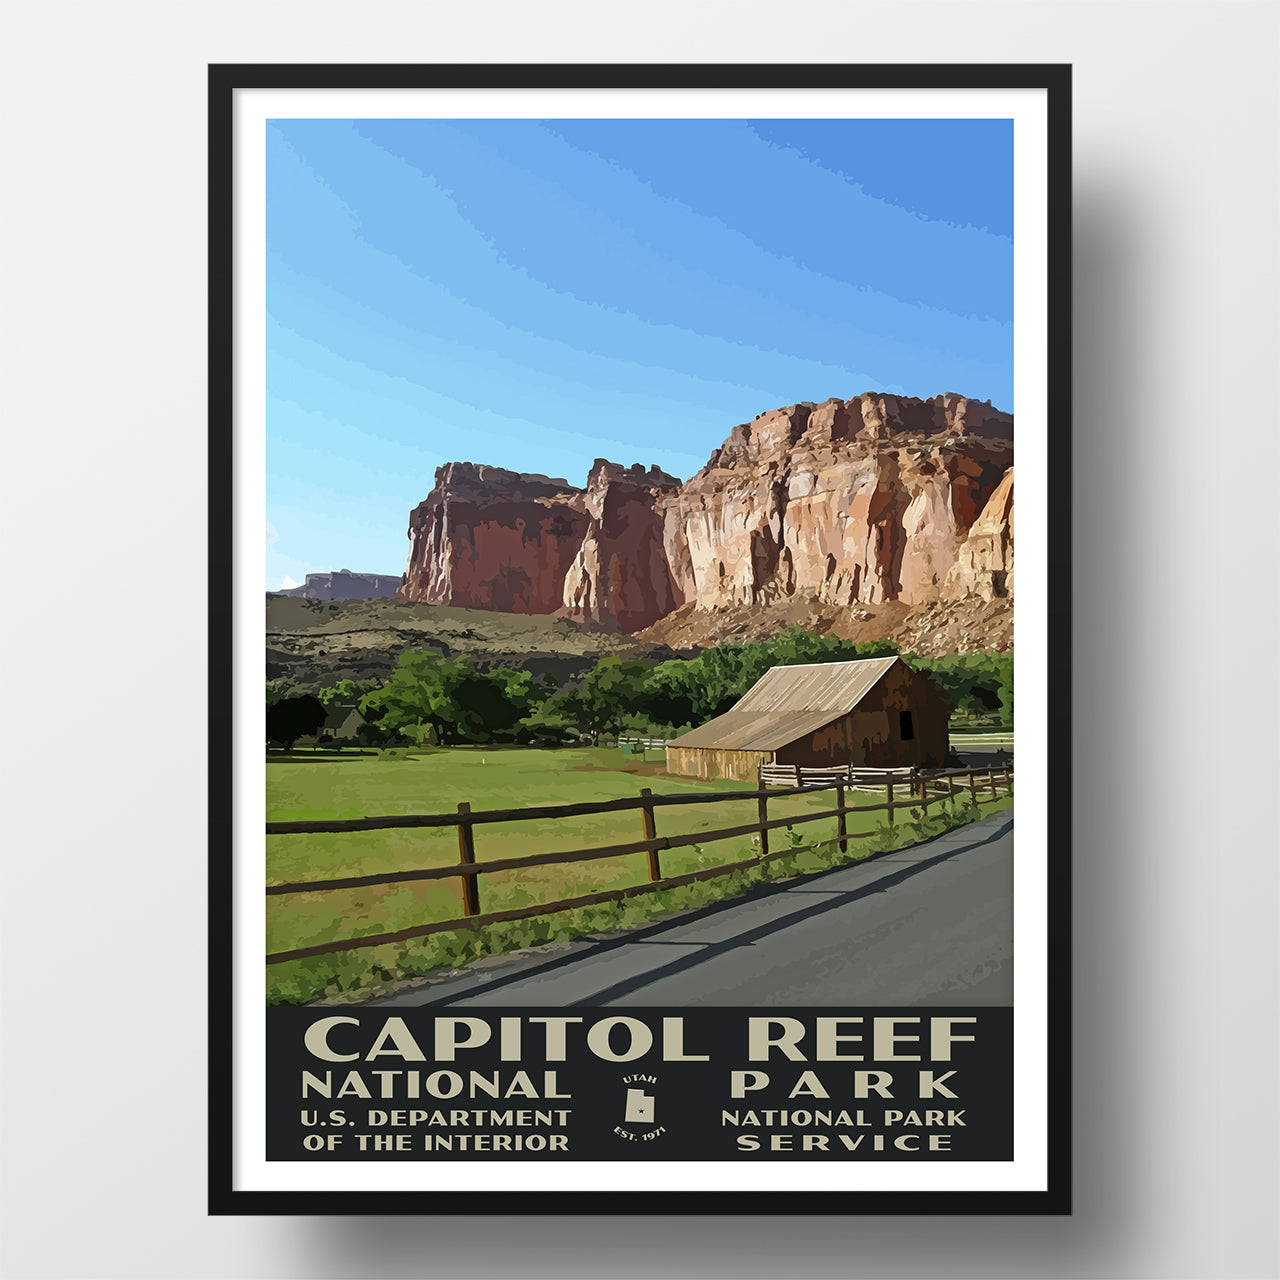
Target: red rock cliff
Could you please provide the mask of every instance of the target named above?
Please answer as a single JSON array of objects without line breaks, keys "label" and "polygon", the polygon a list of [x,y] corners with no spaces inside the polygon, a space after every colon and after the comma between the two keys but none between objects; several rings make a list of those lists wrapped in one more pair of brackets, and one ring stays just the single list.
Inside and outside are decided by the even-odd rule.
[{"label": "red rock cliff", "polygon": [[411,554],[399,598],[520,612],[561,614],[611,629],[637,631],[687,603],[702,611],[764,604],[800,595],[840,608],[898,600],[908,605],[1013,594],[1013,418],[986,404],[951,394],[924,400],[869,393],[849,400],[787,406],[736,427],[703,469],[683,484],[655,468],[625,468],[597,459],[583,491],[558,480],[454,463],[437,471],[436,487],[410,518]]},{"label": "red rock cliff", "polygon": [[550,614],[561,607],[565,577],[580,548],[589,523],[583,492],[561,480],[466,463],[449,463],[437,469],[434,489],[411,514],[408,533],[411,544],[407,568],[396,597],[401,600],[521,613]]},{"label": "red rock cliff", "polygon": [[628,469],[597,458],[588,477],[585,506],[591,523],[564,581],[562,613],[573,619],[627,632],[638,631],[685,602],[677,590],[664,551],[662,518],[657,509],[657,499],[677,493],[681,481],[652,466],[647,473],[637,464]]}]

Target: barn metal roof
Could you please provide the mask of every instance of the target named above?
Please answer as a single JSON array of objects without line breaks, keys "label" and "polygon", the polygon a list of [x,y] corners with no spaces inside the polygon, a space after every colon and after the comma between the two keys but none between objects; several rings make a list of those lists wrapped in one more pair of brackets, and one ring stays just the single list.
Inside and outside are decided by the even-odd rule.
[{"label": "barn metal roof", "polygon": [[730,711],[669,742],[672,746],[695,748],[761,751],[773,751],[830,723],[851,711],[898,659],[892,656],[883,658],[770,668]]}]

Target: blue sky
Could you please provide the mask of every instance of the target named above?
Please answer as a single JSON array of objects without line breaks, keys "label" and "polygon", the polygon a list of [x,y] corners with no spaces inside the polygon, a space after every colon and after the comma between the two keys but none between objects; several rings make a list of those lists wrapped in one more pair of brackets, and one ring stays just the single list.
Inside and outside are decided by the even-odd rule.
[{"label": "blue sky", "polygon": [[594,457],[656,465],[684,478],[699,468],[734,425],[778,405],[878,390],[922,396],[953,390],[1012,410],[1012,123],[1007,121],[539,121],[277,120],[267,124],[267,587],[332,569],[399,574],[404,568],[408,512],[429,493],[437,465],[461,459],[583,481]]}]

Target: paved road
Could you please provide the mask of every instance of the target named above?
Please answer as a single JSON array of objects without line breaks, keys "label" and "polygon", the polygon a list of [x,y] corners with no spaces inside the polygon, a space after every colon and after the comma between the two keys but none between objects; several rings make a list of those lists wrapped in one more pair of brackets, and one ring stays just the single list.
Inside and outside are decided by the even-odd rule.
[{"label": "paved road", "polygon": [[921,845],[836,870],[793,879],[745,897],[602,941],[584,940],[558,948],[482,962],[459,976],[369,1002],[371,1006],[591,1006],[1012,1005],[1013,865],[1013,811],[1009,810]]}]

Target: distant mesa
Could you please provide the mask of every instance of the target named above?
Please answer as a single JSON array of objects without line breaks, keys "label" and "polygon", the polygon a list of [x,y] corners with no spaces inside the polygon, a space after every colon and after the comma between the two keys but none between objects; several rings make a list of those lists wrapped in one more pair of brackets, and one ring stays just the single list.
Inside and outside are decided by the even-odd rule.
[{"label": "distant mesa", "polygon": [[[855,618],[861,605],[930,606],[1007,599],[1013,594],[1013,415],[952,392],[922,400],[869,391],[846,400],[799,403],[766,412],[734,428],[703,469],[684,483],[654,466],[622,466],[597,458],[582,489],[563,480],[459,461],[438,468],[433,489],[409,517],[409,562],[396,594],[401,601],[528,614],[552,614],[603,630],[635,633],[682,609],[711,613],[771,608],[788,599],[810,599]],[[289,593],[312,595],[309,585]]]},{"label": "distant mesa", "polygon": [[403,579],[397,575],[354,573],[346,568],[334,572],[307,574],[303,585],[278,591],[272,594],[327,601],[394,597]]}]

